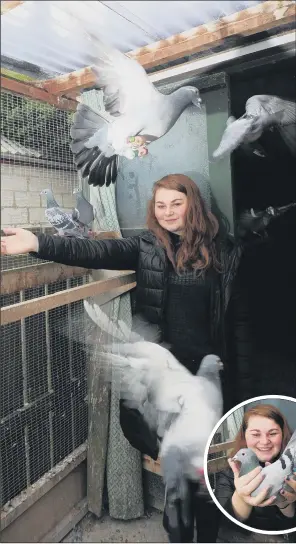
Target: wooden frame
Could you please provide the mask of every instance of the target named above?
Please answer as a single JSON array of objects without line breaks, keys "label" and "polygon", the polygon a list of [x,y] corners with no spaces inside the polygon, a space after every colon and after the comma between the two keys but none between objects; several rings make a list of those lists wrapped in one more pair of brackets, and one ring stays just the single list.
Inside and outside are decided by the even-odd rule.
[{"label": "wooden frame", "polygon": [[24,3],[24,0],[16,0],[14,1],[2,1],[1,4],[1,15],[3,15],[8,12],[20,5]]},{"label": "wooden frame", "polygon": [[[111,296],[110,300],[132,289],[136,286],[136,276],[134,272],[124,271],[119,272],[117,276],[102,280],[96,281],[80,286],[57,292],[53,294],[25,301],[1,308],[1,325],[12,323],[33,315],[74,302],[81,300],[85,298],[102,294],[109,292]],[[112,290],[116,291],[112,298]]]},{"label": "wooden frame", "polygon": [[37,85],[32,82],[28,83],[24,83],[1,75],[1,89],[29,98],[35,100],[44,102],[57,107],[59,109],[70,111],[76,111],[77,106],[77,102],[74,100],[55,96],[46,90],[38,87]]},{"label": "wooden frame", "polygon": [[[222,456],[217,458],[208,460],[208,472],[209,474],[217,472],[223,469],[227,466],[227,455]],[[145,454],[143,457],[143,468],[146,470],[155,474],[161,475],[160,460],[159,458],[155,461]],[[209,455],[215,453],[226,452],[226,453],[232,449],[234,445],[234,441],[228,441],[230,442],[219,443],[221,444],[210,445],[208,453]]]},{"label": "wooden frame", "polygon": [[[266,1],[266,2],[222,18],[216,22],[207,23],[171,37],[130,52],[126,55],[137,60],[143,67],[147,69],[179,59],[185,56],[193,54],[219,46],[225,39],[238,35],[248,36],[268,30],[276,26],[279,27],[295,21],[296,13],[295,3],[291,1],[280,2]],[[97,81],[90,66],[81,70],[49,80],[42,82],[42,87],[53,95],[65,95],[79,89],[93,87]]]},{"label": "wooden frame", "polygon": [[19,494],[17,498],[17,506],[10,505],[1,511],[1,529],[2,531],[21,515],[60,481],[64,478],[77,466],[84,460],[86,459],[87,453],[87,445],[85,442],[59,463],[51,470],[40,478],[35,484]]}]

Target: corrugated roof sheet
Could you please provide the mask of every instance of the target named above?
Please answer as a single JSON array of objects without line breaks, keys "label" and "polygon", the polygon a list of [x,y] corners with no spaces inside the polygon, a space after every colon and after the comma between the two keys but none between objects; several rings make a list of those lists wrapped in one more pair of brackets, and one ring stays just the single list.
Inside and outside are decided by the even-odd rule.
[{"label": "corrugated roof sheet", "polygon": [[123,52],[127,52],[211,21],[215,21],[222,17],[261,3],[261,1],[143,1],[52,1],[32,1],[28,0],[1,17],[1,55],[37,66],[44,72],[38,77],[44,77],[44,73],[51,77],[79,69],[91,63],[82,29],[84,27]]}]

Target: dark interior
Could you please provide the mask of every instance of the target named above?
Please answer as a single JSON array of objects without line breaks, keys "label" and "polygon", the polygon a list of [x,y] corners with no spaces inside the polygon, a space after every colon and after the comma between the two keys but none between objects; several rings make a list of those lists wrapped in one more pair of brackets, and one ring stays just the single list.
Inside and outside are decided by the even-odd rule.
[{"label": "dark interior", "polygon": [[[250,306],[251,323],[254,346],[254,365],[258,395],[269,394],[277,394],[296,396],[296,342],[295,338],[296,326],[296,209],[294,208],[281,217],[274,220],[267,230],[268,236],[265,240],[252,243],[246,250],[240,269],[240,278],[246,290]],[[296,176],[295,159],[277,130],[265,132],[259,140],[268,156],[264,158],[238,150],[232,154],[232,175],[235,213],[236,219],[242,210],[248,208],[263,209],[269,206],[282,206],[296,201]],[[231,114],[239,118],[245,111],[246,100],[254,94],[272,94],[295,101],[296,87],[294,57],[277,63],[233,75],[230,79]]]}]

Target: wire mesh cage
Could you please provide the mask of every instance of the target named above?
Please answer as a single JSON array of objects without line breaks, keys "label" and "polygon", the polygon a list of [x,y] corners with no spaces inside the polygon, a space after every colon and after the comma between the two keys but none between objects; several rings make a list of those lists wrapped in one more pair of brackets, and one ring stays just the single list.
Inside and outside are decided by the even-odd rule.
[{"label": "wire mesh cage", "polygon": [[[52,229],[45,216],[46,200],[40,193],[44,188],[51,188],[60,207],[66,211],[71,211],[75,204],[74,190],[80,187],[79,179],[73,163],[73,158],[70,148],[70,125],[74,111],[65,111],[49,104],[13,94],[2,90],[1,97],[1,227],[17,227],[28,228],[34,232]],[[16,256],[18,257],[4,256],[1,265],[2,270],[13,269],[36,264],[36,259],[29,255]]]},{"label": "wire mesh cage", "polygon": [[[0,346],[1,354],[0,377],[0,492],[1,508],[7,505],[86,441],[88,428],[87,383],[87,367],[88,355],[81,340],[77,343],[70,333],[72,322],[84,315],[83,301],[79,300],[1,325]],[[75,204],[73,192],[80,185],[70,149],[70,125],[73,112],[62,110],[48,104],[1,91],[1,227],[23,227],[35,232],[54,232],[45,215],[46,202],[39,193],[46,188],[51,188],[61,208],[69,212]],[[31,288],[13,289],[1,295],[1,307],[5,308],[90,283],[87,269],[83,275],[72,277],[70,271],[64,280],[55,281],[54,277],[43,285],[38,279]],[[30,255],[2,256],[1,269],[9,274],[29,266],[49,265]],[[60,324],[69,334],[59,334]]]},{"label": "wire mesh cage", "polygon": [[[26,489],[78,447],[86,441],[88,428],[87,405],[87,354],[81,342],[75,342],[73,335],[59,334],[58,330],[63,324],[63,330],[71,329],[71,324],[83,310],[83,301],[77,301],[1,326],[0,346],[2,357],[0,369],[0,425],[1,477],[1,506],[6,504],[22,491]],[[88,283],[88,276],[83,276],[28,289],[9,295],[2,295],[0,303],[3,307]]]}]

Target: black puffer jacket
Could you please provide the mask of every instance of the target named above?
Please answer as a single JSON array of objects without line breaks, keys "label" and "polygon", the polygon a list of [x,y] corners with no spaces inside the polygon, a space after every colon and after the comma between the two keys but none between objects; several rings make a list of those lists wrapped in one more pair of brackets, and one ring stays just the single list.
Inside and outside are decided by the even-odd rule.
[{"label": "black puffer jacket", "polygon": [[[38,234],[39,252],[35,255],[41,258],[72,266],[78,266],[92,269],[135,270],[137,277],[135,304],[135,311],[144,315],[149,322],[157,324],[162,328],[166,298],[168,273],[168,261],[165,251],[158,243],[154,235],[148,231],[136,236],[127,238],[98,241],[60,237],[42,234]],[[225,389],[224,410],[226,411],[239,402],[252,396],[252,388],[250,348],[250,341],[248,329],[248,315],[246,302],[236,274],[240,260],[241,248],[230,243],[220,244],[220,261],[223,267],[223,271],[211,295],[211,320],[213,344],[223,360],[225,369],[224,376]],[[155,457],[157,454],[156,450],[145,449],[143,444],[148,436],[148,428],[145,431],[146,438],[140,437],[136,431],[131,435],[133,425],[130,421],[131,414],[135,417],[134,429],[139,428],[138,415],[130,411],[129,420],[122,414],[122,426],[125,434],[132,444],[143,452]],[[122,408],[121,414],[126,413]]]}]

